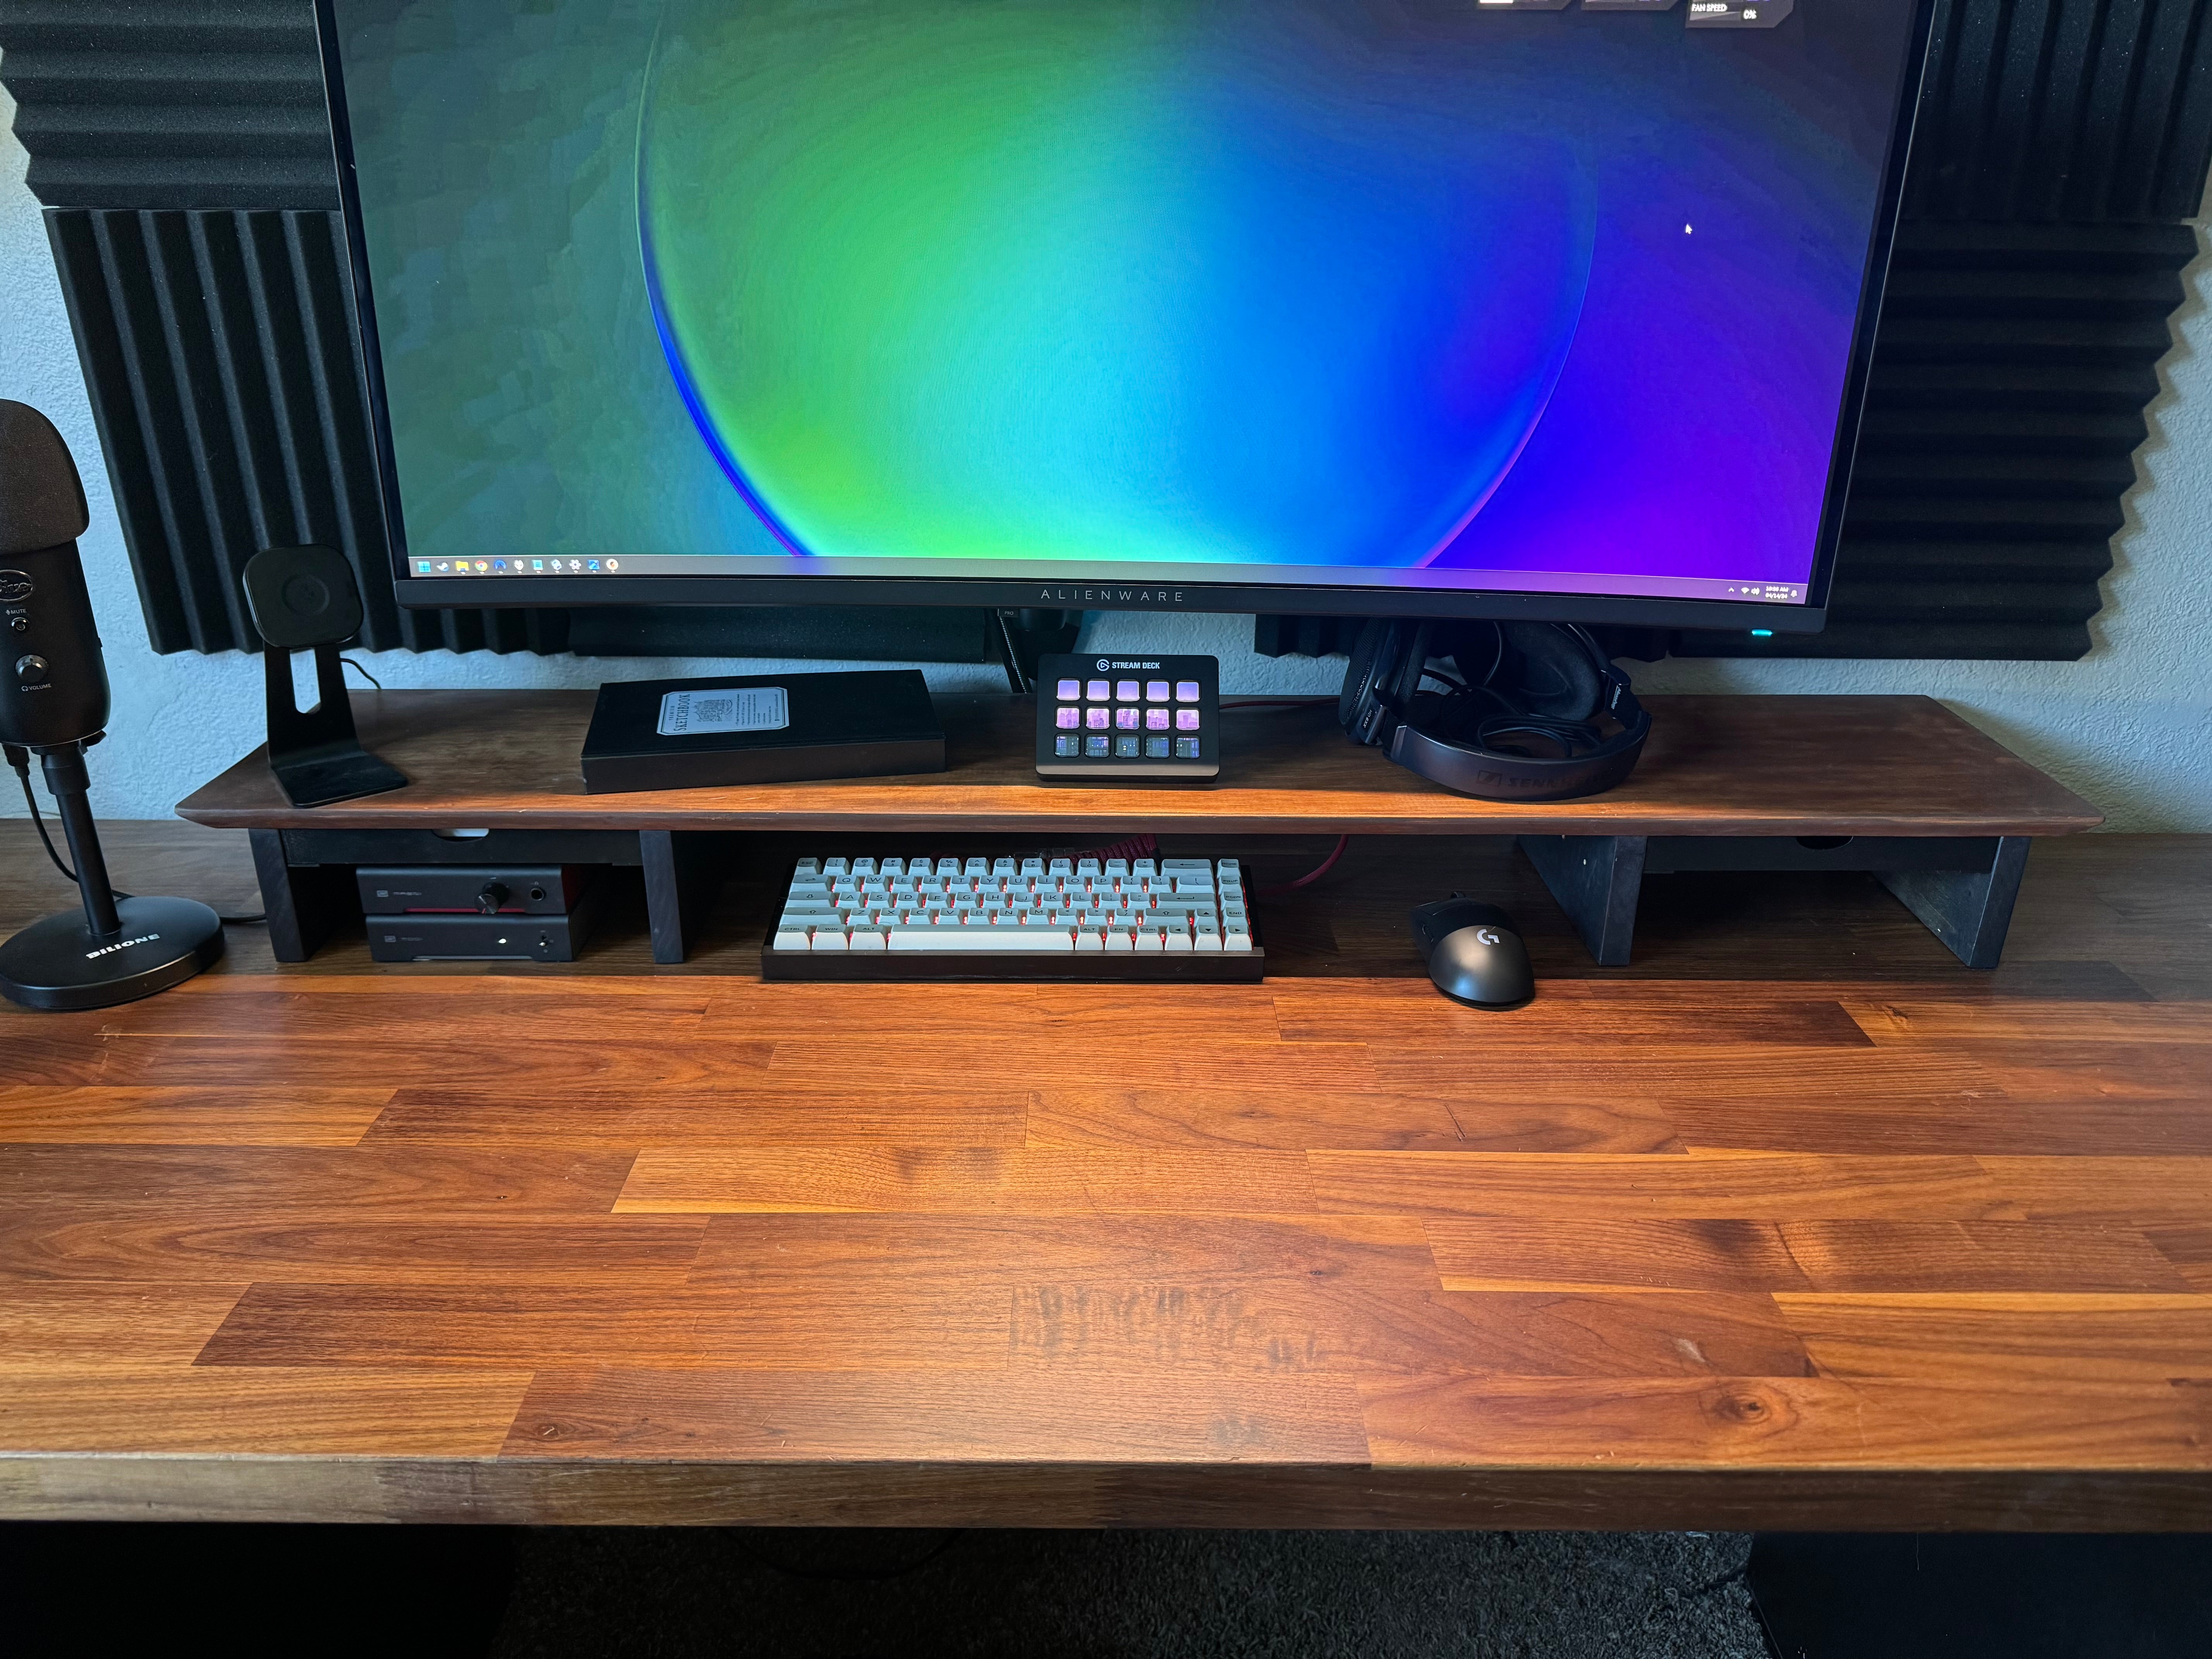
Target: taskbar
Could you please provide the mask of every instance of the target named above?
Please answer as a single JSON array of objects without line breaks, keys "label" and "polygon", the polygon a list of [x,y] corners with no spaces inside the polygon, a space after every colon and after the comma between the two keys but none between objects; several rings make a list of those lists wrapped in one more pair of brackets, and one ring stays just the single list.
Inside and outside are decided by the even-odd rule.
[{"label": "taskbar", "polygon": [[[1070,578],[1062,566],[1027,568],[1019,561],[770,557],[741,555],[645,555],[589,556],[486,556],[467,559],[410,557],[407,574],[416,580],[559,578],[564,582],[612,578],[747,578],[804,581],[848,579],[901,581],[989,580],[994,587],[1032,587],[1024,605],[1073,609],[1195,605],[1175,590],[1183,587],[1389,589],[1431,594],[1549,594],[1803,606],[1810,596],[1807,583],[1738,577],[1679,577],[1583,572],[1327,567],[1267,567],[1262,577],[1250,567],[1210,565],[1148,565],[1141,576]],[[593,603],[578,590],[574,603]]]}]

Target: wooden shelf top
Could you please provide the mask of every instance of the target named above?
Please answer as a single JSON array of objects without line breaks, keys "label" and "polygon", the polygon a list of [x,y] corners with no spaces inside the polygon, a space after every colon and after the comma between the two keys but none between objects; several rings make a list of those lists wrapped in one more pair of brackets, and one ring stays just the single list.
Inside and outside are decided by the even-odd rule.
[{"label": "wooden shelf top", "polygon": [[951,769],[929,775],[604,795],[584,793],[577,762],[594,696],[586,691],[394,691],[353,697],[364,742],[413,780],[404,790],[307,811],[289,806],[258,750],[184,801],[179,813],[201,824],[233,828],[536,828],[1010,832],[1050,825],[1083,835],[1200,830],[1219,833],[2052,836],[2094,827],[2100,811],[1927,696],[1652,696],[1653,736],[1637,773],[1625,786],[1594,799],[1554,804],[1490,803],[1455,795],[1346,740],[1334,721],[1334,701],[1225,711],[1222,779],[1209,786],[1097,787],[1041,781],[1031,769],[1033,705],[1013,696],[939,696]]},{"label": "wooden shelf top", "polygon": [[[2093,836],[2036,846],[2003,967],[1968,971],[1870,878],[1688,875],[1652,884],[1637,969],[1595,970],[1508,842],[1361,838],[1328,878],[1272,902],[1268,983],[1206,987],[773,984],[751,973],[787,864],[738,859],[693,962],[653,969],[634,888],[575,965],[374,967],[358,934],[290,969],[248,927],[215,969],[166,994],[110,1011],[39,1015],[0,1004],[0,1517],[848,1524],[2206,1530],[2212,1517],[2212,838]],[[1540,994],[1506,1015],[1449,1004],[1421,976],[1406,908],[1454,884],[1505,903],[1528,937]],[[106,826],[117,881],[238,907],[252,886],[245,839],[174,823]],[[0,824],[0,934],[68,901],[22,821]],[[1318,842],[1238,848],[1264,884],[1310,868]]]}]

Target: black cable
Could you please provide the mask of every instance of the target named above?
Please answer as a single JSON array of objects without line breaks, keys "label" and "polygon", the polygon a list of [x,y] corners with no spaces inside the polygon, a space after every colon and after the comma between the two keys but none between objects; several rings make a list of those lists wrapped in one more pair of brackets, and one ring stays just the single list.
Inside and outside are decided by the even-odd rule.
[{"label": "black cable", "polygon": [[1476,742],[1484,749],[1498,750],[1498,738],[1516,735],[1540,738],[1559,747],[1564,758],[1574,758],[1599,746],[1604,740],[1593,722],[1563,717],[1532,714],[1492,715],[1476,726]]},{"label": "black cable", "polygon": [[[48,855],[56,868],[71,884],[76,884],[80,879],[59,854],[43,821],[41,811],[30,781],[27,751],[10,744],[7,750],[7,759],[16,769],[31,817]],[[219,915],[219,921],[228,925],[246,926],[267,925],[265,912],[248,915]],[[118,901],[131,898],[133,895],[113,889],[113,896]]]},{"label": "black cable", "polygon": [[58,871],[72,884],[76,884],[79,878],[60,855],[47,830],[30,781],[27,751],[9,744],[8,759],[15,766],[31,818],[50,859]]},{"label": "black cable", "polygon": [[1747,1555],[1742,1565],[1700,1585],[1681,1593],[1686,1597],[1694,1598],[1705,1596],[1728,1585],[1746,1581],[1751,1563]]},{"label": "black cable", "polygon": [[353,669],[362,676],[373,686],[380,691],[384,689],[382,683],[361,663],[349,657],[341,657],[340,660],[346,666]]}]

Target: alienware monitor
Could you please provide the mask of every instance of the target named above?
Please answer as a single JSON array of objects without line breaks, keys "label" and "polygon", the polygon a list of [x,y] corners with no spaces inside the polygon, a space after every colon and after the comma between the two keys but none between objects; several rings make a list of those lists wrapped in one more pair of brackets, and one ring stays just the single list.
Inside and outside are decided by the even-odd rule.
[{"label": "alienware monitor", "polygon": [[323,0],[319,18],[398,594],[413,605],[872,603],[1485,617],[1805,630],[1820,626],[1929,22],[1926,0]]}]

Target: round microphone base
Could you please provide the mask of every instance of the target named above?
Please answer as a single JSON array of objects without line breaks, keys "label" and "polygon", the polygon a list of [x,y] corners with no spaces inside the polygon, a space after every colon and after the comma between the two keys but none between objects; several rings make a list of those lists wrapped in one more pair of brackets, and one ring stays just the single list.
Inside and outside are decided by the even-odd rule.
[{"label": "round microphone base", "polygon": [[174,897],[131,896],[116,901],[122,932],[106,941],[89,933],[81,908],[51,915],[21,930],[0,945],[0,994],[25,1007],[46,1011],[87,1010],[113,1006],[152,995],[194,975],[219,959],[225,951],[222,921],[214,909],[194,901]]}]

